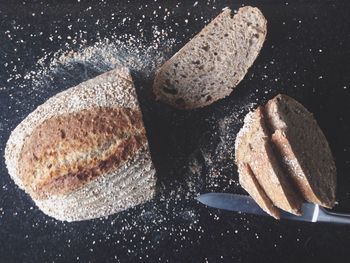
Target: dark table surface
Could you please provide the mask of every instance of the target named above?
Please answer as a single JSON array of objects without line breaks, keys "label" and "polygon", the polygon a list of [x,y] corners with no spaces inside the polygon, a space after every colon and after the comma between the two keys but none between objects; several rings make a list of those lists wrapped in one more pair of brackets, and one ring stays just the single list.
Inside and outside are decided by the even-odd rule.
[{"label": "dark table surface", "polygon": [[[335,157],[338,173],[337,211],[350,212],[350,126],[349,121],[350,95],[350,1],[193,1],[69,1],[2,1],[0,3],[0,252],[0,262],[242,262],[324,262],[332,259],[336,262],[350,262],[350,226],[344,226],[281,221],[205,208],[193,199],[197,194],[212,191],[244,193],[237,183],[237,174],[233,159],[235,136],[242,124],[242,119],[251,107],[264,103],[278,93],[286,93],[301,101],[315,116],[328,139]],[[128,37],[121,39],[122,34],[133,35],[144,47],[156,43],[155,38],[161,39],[158,49],[167,59],[226,6],[237,10],[242,4],[260,7],[268,21],[268,36],[260,55],[244,79],[230,96],[206,108],[189,112],[177,111],[153,101],[150,91],[153,67],[146,75],[140,67],[133,68],[134,75],[158,177],[158,191],[155,199],[145,204],[106,218],[74,223],[60,222],[48,217],[38,210],[30,198],[11,181],[4,163],[4,148],[10,132],[29,113],[54,94],[111,68],[111,64],[103,63],[103,56],[95,63],[78,62],[68,65],[55,64],[54,68],[49,67],[57,51],[80,50],[92,46],[106,38],[117,45],[128,42]],[[152,62],[152,51],[144,56]],[[175,40],[168,45],[167,39]]]}]

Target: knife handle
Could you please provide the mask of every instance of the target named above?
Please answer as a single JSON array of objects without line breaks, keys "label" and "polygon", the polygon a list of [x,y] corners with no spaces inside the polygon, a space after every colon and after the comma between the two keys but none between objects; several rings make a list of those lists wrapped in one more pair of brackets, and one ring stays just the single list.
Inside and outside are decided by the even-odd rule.
[{"label": "knife handle", "polygon": [[320,207],[319,208],[319,213],[317,218],[317,222],[324,222],[338,224],[350,224],[350,216],[349,214],[345,214],[339,213],[329,212],[326,210]]}]

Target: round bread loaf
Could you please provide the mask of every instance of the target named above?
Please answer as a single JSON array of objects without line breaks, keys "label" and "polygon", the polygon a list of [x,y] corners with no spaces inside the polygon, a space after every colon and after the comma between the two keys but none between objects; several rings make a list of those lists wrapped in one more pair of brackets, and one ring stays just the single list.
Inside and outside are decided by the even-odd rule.
[{"label": "round bread loaf", "polygon": [[141,113],[135,92],[135,88],[128,70],[124,68],[119,68],[103,74],[60,93],[46,101],[19,124],[11,134],[6,146],[5,153],[6,164],[10,175],[18,186],[28,193],[43,212],[57,219],[69,221],[84,220],[109,215],[149,200],[153,196],[156,181]]}]

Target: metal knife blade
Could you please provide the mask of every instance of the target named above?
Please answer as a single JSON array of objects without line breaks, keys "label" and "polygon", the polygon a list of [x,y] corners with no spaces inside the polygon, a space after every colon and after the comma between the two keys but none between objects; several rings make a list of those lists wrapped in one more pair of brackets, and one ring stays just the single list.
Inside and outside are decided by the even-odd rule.
[{"label": "metal knife blade", "polygon": [[[196,198],[200,202],[211,207],[231,211],[266,216],[270,216],[261,209],[251,197],[242,195],[225,193],[207,193],[201,195]],[[318,218],[319,211],[319,207],[316,205],[308,203],[304,203],[302,209],[302,216],[298,216],[282,211],[281,212],[281,219],[285,219],[303,221],[312,222],[316,222]]]}]

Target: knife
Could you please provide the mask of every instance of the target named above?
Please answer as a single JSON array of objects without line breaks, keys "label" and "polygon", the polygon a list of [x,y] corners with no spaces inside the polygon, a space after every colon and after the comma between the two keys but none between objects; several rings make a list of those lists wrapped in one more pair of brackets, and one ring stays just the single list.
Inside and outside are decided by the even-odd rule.
[{"label": "knife", "polygon": [[[210,207],[231,211],[235,211],[241,213],[253,214],[257,215],[266,216],[270,216],[261,209],[251,197],[243,195],[224,193],[207,193],[201,195],[196,198],[199,202],[206,205]],[[323,208],[317,205],[309,203],[304,203],[302,207],[302,216],[297,216],[281,210],[281,219],[293,220],[311,222],[335,223],[336,224],[350,224],[350,214],[343,214],[330,212]]]}]

